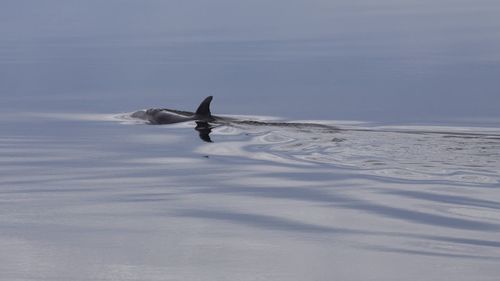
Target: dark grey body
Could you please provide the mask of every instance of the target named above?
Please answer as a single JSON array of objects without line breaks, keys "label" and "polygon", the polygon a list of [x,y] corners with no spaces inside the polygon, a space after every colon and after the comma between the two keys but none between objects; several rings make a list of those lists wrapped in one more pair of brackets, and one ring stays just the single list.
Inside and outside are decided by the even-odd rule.
[{"label": "dark grey body", "polygon": [[170,124],[183,122],[190,121],[203,121],[207,122],[212,121],[213,117],[210,116],[198,115],[196,113],[184,111],[180,111],[171,109],[159,109],[153,108],[155,109],[149,109],[141,113],[137,112],[132,115],[134,117],[140,117],[140,118],[148,121],[152,124]]},{"label": "dark grey body", "polygon": [[170,124],[191,121],[195,121],[197,125],[195,129],[199,132],[200,138],[205,141],[212,142],[209,135],[213,126],[209,123],[215,123],[215,122],[229,119],[219,117],[211,115],[210,108],[210,104],[213,98],[211,95],[203,100],[195,112],[184,111],[162,108],[153,108],[151,109],[138,111],[132,114],[131,117],[146,120],[150,122],[150,124]]},{"label": "dark grey body", "polygon": [[161,108],[154,108],[135,112],[130,116],[148,121],[152,124],[170,124],[184,122],[189,121],[212,122],[222,118],[217,117],[211,115],[210,109],[210,105],[212,98],[214,97],[210,96],[204,99],[196,111],[196,112],[183,111],[171,109]]}]

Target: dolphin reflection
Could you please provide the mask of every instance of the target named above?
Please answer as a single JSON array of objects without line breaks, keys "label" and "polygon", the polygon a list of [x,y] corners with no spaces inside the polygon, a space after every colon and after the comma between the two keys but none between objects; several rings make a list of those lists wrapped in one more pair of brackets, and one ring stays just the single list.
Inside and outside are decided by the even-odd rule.
[{"label": "dolphin reflection", "polygon": [[212,142],[211,137],[210,139],[210,134],[212,131],[212,127],[208,122],[202,121],[196,121],[196,125],[195,130],[198,131],[200,139],[206,142]]}]

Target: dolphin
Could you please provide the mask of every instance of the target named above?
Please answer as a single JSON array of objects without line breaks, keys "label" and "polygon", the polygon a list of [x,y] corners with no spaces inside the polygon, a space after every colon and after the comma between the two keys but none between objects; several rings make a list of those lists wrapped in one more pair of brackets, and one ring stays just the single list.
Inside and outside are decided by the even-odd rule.
[{"label": "dolphin", "polygon": [[184,111],[164,108],[153,108],[145,110],[138,111],[132,114],[132,117],[141,119],[149,121],[152,124],[168,124],[179,123],[189,121],[208,122],[212,122],[216,121],[216,117],[211,114],[210,108],[210,104],[214,96],[207,96],[201,103],[195,112]]},{"label": "dolphin", "polygon": [[229,120],[232,118],[224,118],[212,115],[210,109],[210,104],[214,96],[207,96],[200,104],[195,112],[177,110],[165,108],[153,108],[134,112],[131,117],[148,121],[151,124],[157,125],[162,124],[171,124],[192,121],[196,122],[195,130],[199,132],[199,136],[203,141],[212,142],[209,135],[213,126],[209,124],[218,121]]}]

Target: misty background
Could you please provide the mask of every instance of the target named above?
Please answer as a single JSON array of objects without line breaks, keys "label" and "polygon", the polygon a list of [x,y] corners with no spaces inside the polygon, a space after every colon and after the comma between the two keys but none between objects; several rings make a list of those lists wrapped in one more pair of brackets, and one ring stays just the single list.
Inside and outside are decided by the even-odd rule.
[{"label": "misty background", "polygon": [[44,0],[2,0],[0,4],[0,93],[2,111],[9,113],[40,112],[70,112],[115,113],[156,106],[193,110],[205,96],[214,95],[213,113],[281,116],[290,119],[364,120],[391,123],[465,123],[497,126],[500,115],[500,2],[491,0],[470,1],[460,0],[350,1],[344,0],[208,1],[112,0],[104,1]]},{"label": "misty background", "polygon": [[[247,0],[164,1],[151,0],[0,0],[0,281],[25,280],[138,280],[303,281],[410,280],[499,281],[500,271],[500,0]],[[213,114],[251,115],[241,119],[277,120],[268,116],[284,117],[285,122],[270,123],[242,122],[215,124],[210,135],[213,144],[201,140],[193,122],[150,127],[140,120],[131,120],[129,113],[154,106],[193,111],[207,95],[214,95]]]}]

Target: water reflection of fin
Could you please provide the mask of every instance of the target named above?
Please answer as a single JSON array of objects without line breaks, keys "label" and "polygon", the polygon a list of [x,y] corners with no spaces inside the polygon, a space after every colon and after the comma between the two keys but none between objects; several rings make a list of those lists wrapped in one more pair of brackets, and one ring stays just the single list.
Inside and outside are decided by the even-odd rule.
[{"label": "water reflection of fin", "polygon": [[195,130],[199,132],[199,138],[206,142],[212,142],[212,141],[209,134],[212,132],[211,127],[208,122],[198,121],[196,121],[196,125]]}]

